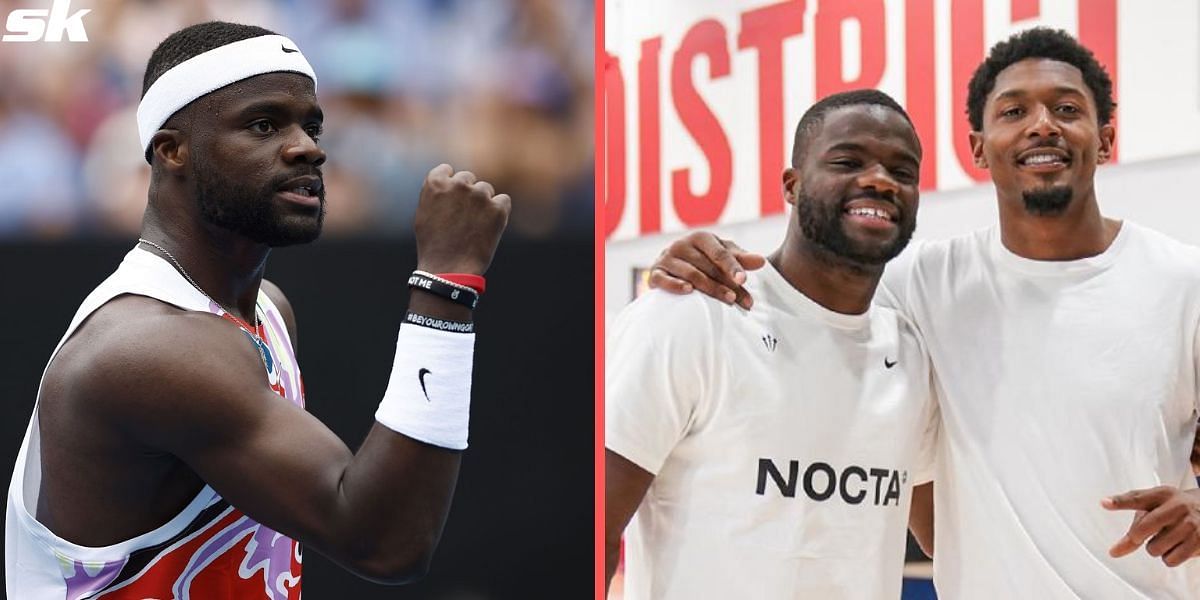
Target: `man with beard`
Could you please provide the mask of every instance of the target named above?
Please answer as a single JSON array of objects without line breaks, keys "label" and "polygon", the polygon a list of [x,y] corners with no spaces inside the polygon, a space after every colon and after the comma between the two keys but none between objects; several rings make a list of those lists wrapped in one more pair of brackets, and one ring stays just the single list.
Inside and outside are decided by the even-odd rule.
[{"label": "man with beard", "polygon": [[[1200,598],[1200,561],[1188,560],[1200,553],[1200,492],[1193,477],[1200,393],[1200,251],[1134,224],[1102,216],[1093,186],[1096,166],[1109,160],[1114,140],[1111,80],[1092,54],[1064,32],[1033,28],[996,45],[971,79],[967,103],[975,163],[991,172],[999,205],[1000,225],[949,240],[918,245],[889,268],[877,300],[912,319],[929,346],[943,423],[936,473],[935,581],[941,598],[1154,599]],[[744,278],[737,260],[752,268],[758,259],[727,252],[707,233],[675,245],[658,264],[657,285],[682,292],[685,284],[722,296]],[[717,275],[717,283],[696,275],[704,271]],[[701,265],[679,268],[680,259]]]},{"label": "man with beard", "polygon": [[295,319],[281,290],[262,278],[270,248],[313,241],[320,232],[325,200],[320,168],[326,158],[318,143],[322,120],[312,69],[292,41],[259,27],[208,22],[181,30],[164,40],[149,59],[137,118],[142,142],[153,173],[141,239],[113,274],[84,301],[47,366],[9,492],[6,525],[6,588],[11,598],[300,598],[300,543],[309,544],[361,576],[394,584],[423,574],[441,533],[455,485],[461,450],[465,448],[474,336],[471,313],[509,212],[510,198],[446,164],[432,170],[423,187],[415,220],[418,257],[405,324],[400,328],[393,372],[372,429],[356,454],[303,409],[305,396],[294,353]]},{"label": "man with beard", "polygon": [[893,310],[869,306],[885,263],[903,250],[913,231],[918,203],[920,145],[906,113],[893,99],[872,89],[828,96],[808,110],[797,127],[791,167],[784,174],[785,199],[796,209],[782,244],[747,284],[761,300],[752,312],[700,297],[652,292],[625,309],[613,327],[606,364],[606,568],[610,582],[616,566],[621,536],[632,518],[627,540],[625,594],[628,600],[718,598],[896,598],[899,594],[911,485],[924,480],[935,414],[929,391],[929,360],[910,324]]}]

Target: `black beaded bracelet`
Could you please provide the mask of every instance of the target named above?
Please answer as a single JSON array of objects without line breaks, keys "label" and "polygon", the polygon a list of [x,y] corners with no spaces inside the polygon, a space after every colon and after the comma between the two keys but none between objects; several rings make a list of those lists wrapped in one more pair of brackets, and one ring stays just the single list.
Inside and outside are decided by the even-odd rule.
[{"label": "black beaded bracelet", "polygon": [[408,281],[408,286],[420,289],[455,302],[472,309],[476,308],[479,296],[474,290],[468,287],[455,285],[435,277],[430,276],[421,272],[413,272]]}]

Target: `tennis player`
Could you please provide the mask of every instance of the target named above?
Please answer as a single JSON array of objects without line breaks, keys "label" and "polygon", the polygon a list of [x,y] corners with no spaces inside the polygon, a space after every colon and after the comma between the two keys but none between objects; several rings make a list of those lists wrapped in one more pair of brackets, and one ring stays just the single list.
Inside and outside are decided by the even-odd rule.
[{"label": "tennis player", "polygon": [[[5,530],[5,576],[10,599],[299,598],[303,542],[364,577],[389,584],[407,581],[424,574],[441,533],[455,487],[461,452],[467,445],[474,335],[472,313],[510,209],[510,200],[470,174],[442,164],[431,171],[422,188],[414,223],[418,255],[407,316],[398,336],[394,367],[373,428],[356,453],[304,409],[304,389],[295,355],[296,323],[288,299],[263,276],[271,248],[313,241],[320,233],[325,203],[321,166],[327,158],[318,143],[323,116],[315,94],[316,74],[291,40],[258,27],[212,22],[186,28],[165,39],[149,58],[138,115],[139,134],[152,175],[141,238],[113,273],[85,299],[50,359],[9,489]],[[358,325],[353,315],[325,315]]]}]

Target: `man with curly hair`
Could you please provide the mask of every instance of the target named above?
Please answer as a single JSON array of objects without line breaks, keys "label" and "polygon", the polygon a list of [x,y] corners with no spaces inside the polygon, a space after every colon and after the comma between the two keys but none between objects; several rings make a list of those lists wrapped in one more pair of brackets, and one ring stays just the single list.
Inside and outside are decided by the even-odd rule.
[{"label": "man with curly hair", "polygon": [[[934,481],[936,532],[917,532],[928,552],[935,546],[935,581],[942,598],[1182,599],[1200,596],[1200,538],[1200,496],[1192,466],[1200,408],[1200,251],[1133,223],[1102,216],[1095,194],[1094,171],[1111,157],[1114,140],[1112,83],[1093,54],[1064,32],[1040,28],[1021,32],[993,47],[970,81],[967,112],[973,129],[970,138],[975,164],[990,171],[999,204],[999,225],[951,239],[916,245],[887,268],[876,302],[894,308],[914,322],[929,346],[942,416],[941,446]],[[680,292],[686,285],[720,297],[741,289],[743,265],[761,260],[735,248],[729,252],[712,234],[695,234],[673,245],[656,264],[653,283]],[[704,271],[719,273],[717,281],[700,275]]]}]

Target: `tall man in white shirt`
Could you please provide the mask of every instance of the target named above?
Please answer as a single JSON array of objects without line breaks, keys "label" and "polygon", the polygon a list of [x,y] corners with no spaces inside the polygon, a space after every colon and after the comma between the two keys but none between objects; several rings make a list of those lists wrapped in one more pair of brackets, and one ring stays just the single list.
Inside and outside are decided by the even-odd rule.
[{"label": "tall man in white shirt", "polygon": [[[917,245],[888,269],[876,301],[912,319],[929,346],[943,421],[935,480],[936,528],[935,582],[942,598],[1153,599],[1200,599],[1200,561],[1188,559],[1200,552],[1200,496],[1191,466],[1200,402],[1200,251],[1137,225],[1101,216],[1094,189],[1094,170],[1110,157],[1115,133],[1110,121],[1114,105],[1110,79],[1089,51],[1064,32],[1034,28],[996,45],[971,79],[968,101],[975,164],[990,171],[998,195],[1000,225],[951,239]],[[743,305],[751,304],[741,284],[740,248],[727,253],[710,234],[697,234],[673,246],[656,265],[654,284],[680,292],[685,284],[719,296],[736,289]],[[689,261],[718,276],[718,283],[680,261]]]},{"label": "tall man in white shirt", "polygon": [[751,312],[701,296],[677,296],[653,291],[624,310],[612,328],[606,365],[606,530],[608,578],[612,578],[622,532],[633,517],[627,540],[626,600],[830,598],[871,600],[898,597],[912,485],[928,479],[937,418],[931,396],[928,357],[908,320],[891,309],[870,306],[885,263],[903,250],[913,231],[918,201],[920,144],[904,110],[883,92],[866,90],[829,96],[809,109],[798,126],[792,164],[783,177],[787,201],[796,208],[783,244],[746,284],[761,300]]}]

